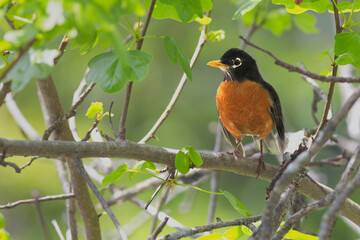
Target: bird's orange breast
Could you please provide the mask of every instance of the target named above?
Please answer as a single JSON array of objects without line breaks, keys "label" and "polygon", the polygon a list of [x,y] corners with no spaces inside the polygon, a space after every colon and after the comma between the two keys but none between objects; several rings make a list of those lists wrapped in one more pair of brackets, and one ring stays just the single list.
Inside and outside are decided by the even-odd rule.
[{"label": "bird's orange breast", "polygon": [[267,90],[259,83],[247,80],[241,82],[237,81],[223,81],[218,88],[216,98],[217,109],[221,120],[224,126],[236,139],[241,140],[243,135],[256,135],[261,139],[267,135],[272,129],[274,124],[270,112],[270,108],[272,104],[271,98]]}]

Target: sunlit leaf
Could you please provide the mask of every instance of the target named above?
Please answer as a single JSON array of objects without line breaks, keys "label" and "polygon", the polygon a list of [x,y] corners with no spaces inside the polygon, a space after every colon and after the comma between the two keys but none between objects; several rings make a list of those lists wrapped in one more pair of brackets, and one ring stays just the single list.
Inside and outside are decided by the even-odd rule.
[{"label": "sunlit leaf", "polygon": [[202,236],[198,238],[195,239],[199,240],[224,240],[224,239],[220,233],[213,233],[211,234]]},{"label": "sunlit leaf", "polygon": [[299,5],[295,4],[295,0],[272,0],[272,3],[275,4],[285,5],[287,13],[288,12],[294,14],[299,14],[309,10],[314,11],[320,13],[325,12],[331,5],[331,3],[327,0],[310,0],[304,1]]},{"label": "sunlit leaf", "polygon": [[359,68],[360,66],[360,34],[355,32],[343,32],[345,33],[340,33],[335,35],[335,41],[334,50],[336,55],[340,56],[335,62],[338,64],[342,65],[349,64],[349,63]]},{"label": "sunlit leaf", "polygon": [[0,229],[4,228],[5,226],[5,219],[3,215],[2,214],[1,212],[0,214]]},{"label": "sunlit leaf", "polygon": [[123,174],[127,172],[128,168],[128,166],[127,164],[123,164],[118,167],[118,168],[108,175],[104,177],[104,179],[102,181],[102,189],[112,184],[120,178]]},{"label": "sunlit leaf", "polygon": [[220,41],[225,39],[225,31],[221,29],[222,30],[212,31],[208,32],[206,36],[206,39],[212,41],[212,42],[216,41]]},{"label": "sunlit leaf", "polygon": [[154,163],[149,161],[144,161],[146,162],[143,162],[140,168],[141,170],[145,170],[147,168],[153,170],[157,169],[156,168],[155,164]]},{"label": "sunlit leaf", "polygon": [[226,231],[223,235],[223,237],[224,237],[228,240],[238,240],[240,237],[245,235],[243,231],[242,230],[241,226],[236,226],[234,227],[233,227]]},{"label": "sunlit leaf", "polygon": [[186,74],[189,79],[192,80],[192,75],[190,67],[190,63],[189,59],[184,52],[180,46],[172,36],[166,36],[163,41],[166,52],[169,58],[172,63],[177,63],[178,61],[182,69]]},{"label": "sunlit leaf", "polygon": [[0,229],[0,240],[11,240],[10,234],[4,229]]},{"label": "sunlit leaf", "polygon": [[298,231],[291,229],[285,236],[286,239],[303,240],[315,240],[320,239],[316,236],[311,235],[303,233],[302,233]]},{"label": "sunlit leaf", "polygon": [[[170,18],[182,22],[189,22],[193,21],[197,17],[203,17],[203,12],[211,10],[212,6],[212,0],[158,0],[155,5],[153,16],[154,18],[161,19]],[[149,8],[151,0],[145,0],[144,5]]]},{"label": "sunlit leaf", "polygon": [[89,107],[87,111],[86,116],[91,119],[95,118],[98,114],[102,114],[103,112],[103,103],[101,102],[92,102],[90,107]]},{"label": "sunlit leaf", "polygon": [[246,207],[233,195],[229,192],[227,191],[223,191],[223,193],[227,200],[231,203],[232,207],[236,210],[243,216],[251,216],[251,215],[248,211]]},{"label": "sunlit leaf", "polygon": [[234,20],[240,19],[243,15],[255,8],[261,1],[262,0],[242,0],[240,4],[240,8],[235,12],[232,18]]},{"label": "sunlit leaf", "polygon": [[212,19],[211,18],[204,15],[202,18],[198,17],[194,20],[203,25],[207,25],[211,23]]}]

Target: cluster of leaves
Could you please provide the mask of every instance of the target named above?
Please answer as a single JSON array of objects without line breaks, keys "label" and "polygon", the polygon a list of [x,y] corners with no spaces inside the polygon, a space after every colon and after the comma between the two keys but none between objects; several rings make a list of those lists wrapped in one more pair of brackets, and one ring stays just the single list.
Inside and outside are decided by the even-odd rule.
[{"label": "cluster of leaves", "polygon": [[[129,15],[144,16],[151,0],[145,0],[144,5],[139,1],[128,0],[120,1],[114,0],[105,2],[97,0],[92,0],[87,2],[66,0],[62,1],[43,0],[29,1],[20,0],[13,4],[9,0],[0,2],[0,14],[7,17],[15,29],[8,31],[8,24],[2,24],[6,32],[0,42],[0,48],[2,52],[9,51],[13,54],[5,54],[0,60],[0,73],[6,71],[12,61],[21,48],[31,41],[36,40],[30,51],[25,53],[7,75],[3,82],[12,81],[12,91],[17,92],[21,90],[33,79],[41,79],[49,76],[54,65],[54,60],[60,52],[50,44],[51,40],[67,35],[71,42],[71,48],[78,48],[81,54],[86,54],[99,44],[112,50],[96,56],[89,62],[90,72],[87,81],[98,83],[103,90],[108,93],[114,93],[119,91],[130,81],[136,81],[144,79],[148,72],[149,64],[152,60],[151,54],[138,50],[132,50],[133,43],[124,43],[125,36],[121,35],[117,28],[124,27],[133,37],[133,42],[141,40],[141,27],[132,27],[125,17]],[[160,19],[170,18],[184,23],[193,21],[197,18],[202,18],[204,12],[212,8],[212,0],[198,0],[176,1],[158,0],[152,17]],[[172,36],[164,36],[164,47],[172,63],[178,62],[190,80],[192,78],[189,63],[189,59]],[[218,32],[210,36],[212,40],[220,39]]]},{"label": "cluster of leaves", "polygon": [[[315,15],[308,12],[322,13],[326,11],[333,13],[333,4],[329,1],[325,0],[309,1],[277,0],[272,0],[272,4],[285,6],[269,10],[269,1],[253,0],[250,1],[240,0],[240,7],[234,14],[233,19],[242,19],[245,25],[251,25],[255,20],[257,24],[263,23],[263,27],[271,31],[276,35],[281,35],[284,31],[292,29],[292,19],[294,23],[303,33],[317,33],[318,31],[315,25],[316,21]],[[319,55],[321,56],[325,56],[329,55],[329,52],[333,52],[339,57],[336,59],[331,59],[334,64],[344,65],[351,64],[360,69],[360,59],[359,55],[360,51],[360,34],[353,31],[352,27],[359,24],[359,22],[353,22],[353,14],[360,10],[360,0],[356,0],[352,2],[343,1],[335,4],[338,10],[343,17],[344,21],[342,28],[347,31],[335,35],[334,39],[335,41],[333,50],[332,48]]]}]

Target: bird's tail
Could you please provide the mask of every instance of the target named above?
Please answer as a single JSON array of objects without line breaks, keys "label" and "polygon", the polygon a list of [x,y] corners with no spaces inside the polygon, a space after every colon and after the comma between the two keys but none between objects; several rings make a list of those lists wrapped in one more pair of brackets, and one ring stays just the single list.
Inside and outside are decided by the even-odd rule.
[{"label": "bird's tail", "polygon": [[[275,155],[282,154],[284,153],[285,145],[285,141],[280,138],[276,139],[275,135],[274,134],[272,130],[268,135],[263,138],[263,145],[264,149],[270,153]],[[257,137],[253,136],[253,139],[255,144],[255,148],[260,151],[260,141]]]}]

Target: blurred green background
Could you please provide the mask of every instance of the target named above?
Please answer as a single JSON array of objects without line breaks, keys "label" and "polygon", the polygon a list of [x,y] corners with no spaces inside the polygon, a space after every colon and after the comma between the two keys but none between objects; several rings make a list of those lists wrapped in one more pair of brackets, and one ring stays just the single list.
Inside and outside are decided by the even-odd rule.
[{"label": "blurred green background", "polygon": [[[178,149],[189,144],[198,150],[210,150],[214,148],[215,136],[212,129],[217,120],[215,101],[216,89],[223,77],[221,71],[205,65],[208,61],[218,59],[227,50],[240,44],[239,34],[245,34],[246,28],[238,21],[230,19],[237,8],[233,1],[214,1],[211,19],[210,30],[225,29],[226,39],[220,42],[209,42],[205,45],[193,70],[193,81],[187,83],[177,104],[168,118],[156,134],[160,141],[151,140],[149,144]],[[127,121],[127,139],[138,142],[149,131],[168,103],[182,75],[181,67],[168,61],[161,38],[146,38],[142,49],[154,56],[148,76],[143,80],[134,84]],[[251,41],[274,53],[280,59],[295,65],[299,62],[303,62],[309,71],[319,73],[323,70],[331,70],[330,60],[326,58],[316,58],[323,52],[333,47],[333,37],[334,33],[333,14],[315,14],[317,21],[316,25],[319,30],[318,34],[303,34],[294,27],[280,36],[275,36],[270,32],[262,29],[256,32]],[[244,49],[256,59],[261,73],[265,80],[271,83],[278,92],[282,104],[287,132],[315,128],[311,115],[312,89],[299,76],[275,65],[270,57],[255,49],[248,47]],[[34,189],[39,190],[43,196],[63,193],[53,161],[40,158],[20,174],[16,174],[12,168],[0,168],[0,205],[31,197]],[[106,50],[99,46],[86,55],[80,55],[78,49],[68,49],[54,70],[54,78],[65,110],[70,108],[73,92],[78,86],[86,69],[88,61],[94,56]],[[222,171],[220,179],[220,189],[232,192],[254,215],[261,213],[265,203],[264,196],[267,182]],[[13,209],[0,211],[5,217],[7,230],[14,239],[44,239],[34,205],[23,205]],[[160,20],[152,19],[148,31],[148,35],[173,35],[190,58],[198,41],[200,25],[196,22],[185,24],[170,20]],[[191,211],[180,211],[179,206],[188,193],[182,195],[164,207],[171,210],[171,216],[189,227],[206,224],[209,194],[197,192],[191,206]],[[79,135],[83,136],[93,121],[86,118],[85,114],[92,101],[102,101],[107,112],[111,101],[114,101],[113,120],[117,127],[123,104],[124,90],[117,94],[106,95],[97,86],[78,109],[76,119]],[[37,95],[35,82],[31,82],[21,93],[16,96],[16,101],[23,113],[41,135],[45,129],[44,123]],[[65,226],[64,201],[53,201],[40,204],[52,235],[56,240],[56,234],[49,222],[55,218],[64,232]],[[24,138],[8,112],[5,105],[0,110],[0,137],[22,139]],[[123,226],[141,210],[127,202],[112,208]],[[219,197],[216,216],[226,220],[240,217],[223,197]],[[359,236],[339,218],[332,239],[354,239]],[[315,169],[326,175],[322,181],[332,188],[337,182],[344,168],[324,168]],[[310,215],[304,222],[303,226],[306,230],[316,233],[323,213],[319,211]],[[148,221],[132,235],[129,239],[146,239],[151,223]],[[117,186],[129,186],[145,179],[141,176],[136,176],[132,182],[125,175]],[[113,225],[105,214],[100,218],[103,230],[114,230]],[[326,148],[317,158],[339,154],[338,149]],[[105,133],[112,135],[106,118],[98,125]],[[14,157],[7,159],[21,165],[27,162],[30,158]],[[340,105],[338,89],[336,89],[333,103],[335,112]],[[356,191],[351,198],[357,202],[360,202],[360,192]],[[152,191],[139,195],[146,202]],[[342,124],[337,132],[346,136],[346,130]],[[328,84],[319,83],[327,93]],[[209,181],[200,186],[209,190]],[[60,36],[58,41],[54,41],[54,48],[61,41]],[[321,102],[318,109],[321,113],[323,106]],[[165,232],[175,231],[166,227]],[[112,239],[105,234],[103,239]]]}]

